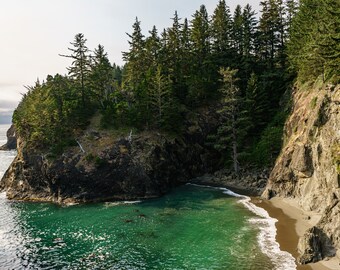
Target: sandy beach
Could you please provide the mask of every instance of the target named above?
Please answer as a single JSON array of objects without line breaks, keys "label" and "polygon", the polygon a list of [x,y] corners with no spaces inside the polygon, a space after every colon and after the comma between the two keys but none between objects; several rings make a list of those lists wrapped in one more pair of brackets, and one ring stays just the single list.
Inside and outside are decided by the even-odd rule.
[{"label": "sandy beach", "polygon": [[[276,197],[269,201],[256,198],[253,201],[256,205],[263,208],[268,212],[270,216],[279,220],[276,224],[277,232],[276,238],[279,243],[282,250],[289,252],[296,258],[298,257],[297,245],[299,237],[303,235],[306,230],[316,224],[320,218],[320,215],[312,212],[307,212],[302,210],[293,199],[285,199]],[[305,265],[297,264],[297,270],[340,270],[340,251],[338,251],[337,256],[321,262]]]}]

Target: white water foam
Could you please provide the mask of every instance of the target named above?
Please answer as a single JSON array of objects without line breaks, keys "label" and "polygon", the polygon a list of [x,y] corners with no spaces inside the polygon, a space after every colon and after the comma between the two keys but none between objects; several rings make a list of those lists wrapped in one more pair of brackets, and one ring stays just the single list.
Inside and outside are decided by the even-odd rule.
[{"label": "white water foam", "polygon": [[276,240],[276,234],[277,230],[275,224],[278,220],[270,217],[267,211],[257,206],[252,203],[250,197],[238,194],[226,188],[220,187],[216,187],[204,185],[193,184],[189,183],[188,185],[216,189],[221,190],[225,194],[235,197],[240,198],[239,202],[243,204],[246,208],[258,216],[258,218],[251,218],[249,221],[250,223],[255,224],[260,228],[260,232],[257,237],[258,241],[261,251],[269,257],[274,265],[276,270],[296,270],[296,265],[294,257],[289,253],[280,249],[280,245]]},{"label": "white water foam", "polygon": [[138,201],[123,201],[107,202],[105,203],[105,207],[112,207],[120,205],[126,205],[137,204],[143,202],[140,200],[136,200]]}]

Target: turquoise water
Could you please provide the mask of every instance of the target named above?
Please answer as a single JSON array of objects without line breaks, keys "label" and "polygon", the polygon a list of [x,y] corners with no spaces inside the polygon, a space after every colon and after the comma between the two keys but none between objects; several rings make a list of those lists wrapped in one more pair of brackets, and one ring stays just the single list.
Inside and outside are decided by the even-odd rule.
[{"label": "turquoise water", "polygon": [[259,229],[248,221],[254,215],[239,203],[237,198],[229,196],[218,190],[191,186],[184,186],[159,199],[132,204],[105,203],[62,207],[51,204],[10,202],[2,196],[0,203],[0,237],[1,241],[0,254],[0,267],[38,269],[236,269],[274,269],[270,259],[260,251],[257,240]]},{"label": "turquoise water", "polygon": [[[217,269],[240,270],[286,270],[295,269],[294,259],[290,254],[281,251],[275,239],[276,232],[275,225],[276,220],[270,218],[264,210],[250,203],[250,199],[223,189],[187,185],[177,189],[162,198],[140,202],[116,202],[67,206],[62,206],[46,203],[29,203],[8,201],[4,193],[0,193],[0,269],[118,269],[122,270],[157,269]],[[0,179],[15,156],[16,151],[0,151]],[[9,126],[0,125],[0,143],[5,143],[5,132]]]}]

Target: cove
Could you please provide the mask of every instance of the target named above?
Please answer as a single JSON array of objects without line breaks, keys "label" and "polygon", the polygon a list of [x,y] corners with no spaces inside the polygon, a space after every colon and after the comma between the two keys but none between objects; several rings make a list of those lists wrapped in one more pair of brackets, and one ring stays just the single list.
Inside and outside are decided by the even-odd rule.
[{"label": "cove", "polygon": [[239,203],[239,198],[233,197],[213,188],[204,188],[187,185],[177,189],[162,198],[140,202],[125,203],[117,202],[79,205],[63,207],[46,203],[28,203],[8,201],[2,193],[0,200],[0,268],[55,269],[243,269],[274,269],[271,259],[261,251],[257,239],[260,227],[248,221],[256,216]]}]

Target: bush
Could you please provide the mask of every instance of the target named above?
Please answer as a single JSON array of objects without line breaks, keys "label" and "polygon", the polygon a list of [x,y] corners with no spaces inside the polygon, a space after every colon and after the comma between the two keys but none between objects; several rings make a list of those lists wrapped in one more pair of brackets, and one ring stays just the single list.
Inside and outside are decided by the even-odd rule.
[{"label": "bush", "polygon": [[259,166],[267,166],[274,163],[277,157],[280,152],[282,145],[282,141],[283,127],[275,126],[268,126],[263,132],[259,141],[254,147],[252,151],[251,158],[253,162]]}]

